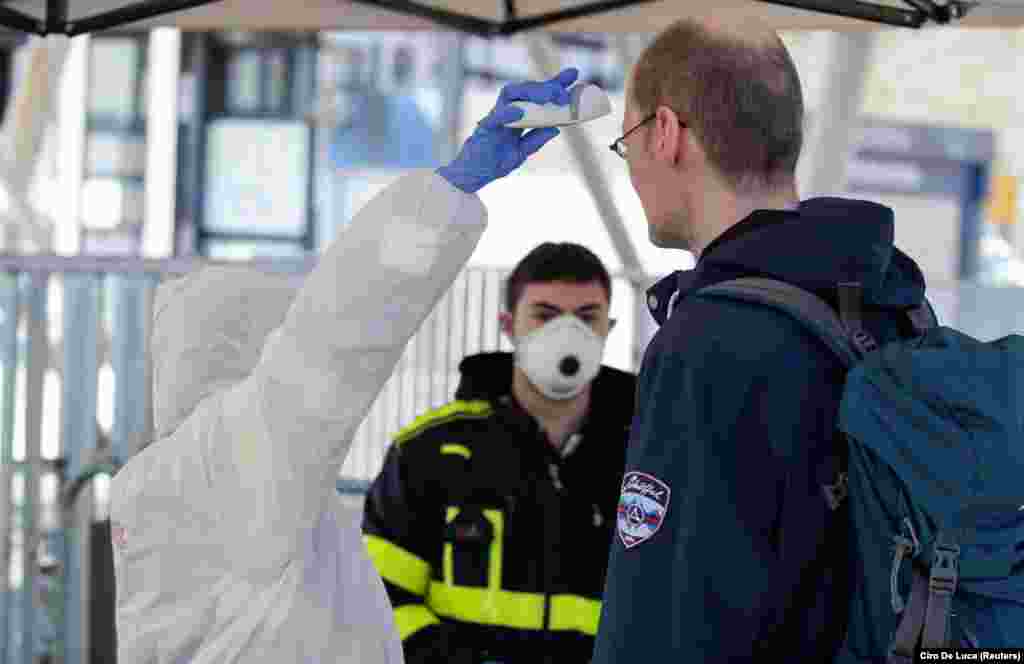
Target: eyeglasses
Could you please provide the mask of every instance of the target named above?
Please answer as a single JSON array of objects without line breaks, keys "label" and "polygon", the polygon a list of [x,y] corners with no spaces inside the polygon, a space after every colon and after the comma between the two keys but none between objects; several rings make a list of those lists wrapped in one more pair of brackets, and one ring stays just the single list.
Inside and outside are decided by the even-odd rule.
[{"label": "eyeglasses", "polygon": [[[654,112],[649,115],[631,128],[609,146],[609,149],[619,155],[622,159],[626,159],[628,151],[628,147],[625,140],[628,136],[645,124],[656,117],[658,113]],[[681,121],[677,120],[681,128],[685,128],[688,126]]]},{"label": "eyeglasses", "polygon": [[626,159],[628,150],[625,140],[628,136],[645,124],[656,117],[656,113],[652,113],[628,130],[624,134],[609,145],[609,149],[619,155],[622,159]]}]

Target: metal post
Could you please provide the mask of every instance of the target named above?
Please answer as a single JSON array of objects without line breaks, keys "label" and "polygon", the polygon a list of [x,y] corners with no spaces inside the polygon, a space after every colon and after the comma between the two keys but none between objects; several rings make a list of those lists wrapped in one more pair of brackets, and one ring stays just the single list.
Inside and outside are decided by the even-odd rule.
[{"label": "metal post", "polygon": [[16,403],[16,378],[19,352],[17,335],[19,302],[18,277],[15,272],[0,272],[0,354],[0,400],[0,486],[0,647],[0,663],[7,664],[10,641],[10,611],[12,592],[10,581],[12,535],[14,523],[11,496],[13,472],[13,440]]},{"label": "metal post", "polygon": [[847,166],[854,144],[864,87],[875,41],[875,34],[869,30],[845,33],[822,33],[820,46],[824,60],[822,92],[806,134],[804,152],[798,167],[798,178],[802,198],[840,194],[845,190]]},{"label": "metal post", "polygon": [[172,255],[174,247],[178,134],[179,120],[178,112],[181,35],[177,29],[163,28],[155,30],[150,34],[148,56],[149,60],[147,117],[146,122],[146,143],[145,214],[142,237],[142,255],[151,258],[159,258]]},{"label": "metal post", "polygon": [[[189,35],[188,49],[191,71],[188,76],[189,89],[192,93],[191,98],[181,99],[187,119],[186,139],[183,143],[183,154],[178,158],[179,176],[186,182],[182,188],[184,209],[176,211],[174,256],[195,255],[200,249],[196,240],[204,222],[207,137],[207,126],[209,122],[209,52],[212,39],[205,33],[194,33]],[[185,240],[191,243],[186,246]]]},{"label": "metal post", "polygon": [[443,379],[443,390],[442,401],[446,402],[454,398],[451,387],[454,359],[452,355],[452,338],[456,331],[457,319],[455,307],[457,289],[460,280],[456,279],[446,295],[444,304],[447,308],[447,333],[444,338],[443,359],[442,367],[444,372]]},{"label": "metal post", "polygon": [[56,90],[54,78],[59,78],[60,64],[54,67],[55,62],[63,59],[68,39],[59,37],[49,38],[33,37],[16,52],[16,58],[21,61],[20,72],[9,108],[4,119],[3,131],[11,147],[10,160],[5,165],[7,184],[12,191],[21,194],[27,191],[35,162],[43,142],[49,118],[54,105],[52,98]]},{"label": "metal post", "polygon": [[145,405],[147,395],[145,382],[147,361],[145,335],[148,327],[146,317],[146,290],[152,286],[148,277],[119,275],[111,277],[116,295],[114,303],[114,327],[112,349],[112,362],[115,379],[114,421],[111,442],[112,451],[115,462],[124,463],[142,447],[148,432],[145,425]]},{"label": "metal post", "polygon": [[[62,409],[62,438],[68,477],[77,477],[88,464],[97,442],[96,418],[99,314],[98,305],[99,280],[95,275],[64,273],[64,371]],[[63,554],[63,568],[65,572],[65,664],[87,664],[89,652],[88,604],[89,600],[89,547],[92,516],[91,491],[84,491],[76,504],[65,513],[65,544]]]},{"label": "metal post", "polygon": [[58,136],[56,149],[57,177],[65,204],[61,213],[55,215],[54,253],[64,255],[76,255],[80,250],[82,239],[81,207],[86,145],[86,132],[90,60],[90,37],[72,39],[63,73],[57,111]]},{"label": "metal post", "polygon": [[[55,36],[47,38],[34,38],[16,54],[26,62],[4,120],[3,131],[11,148],[10,155],[3,163],[3,177],[16,214],[7,223],[16,223],[25,234],[17,238],[22,242],[27,240],[40,249],[47,250],[52,246],[52,222],[33,211],[28,201],[28,192],[40,158],[48,126],[57,106],[58,89],[69,49],[69,40],[65,37]],[[7,245],[6,251],[17,251],[19,247]]]},{"label": "metal post", "polygon": [[446,73],[443,93],[445,101],[443,117],[445,122],[444,131],[444,143],[442,147],[442,161],[446,163],[456,157],[460,147],[460,138],[466,77],[465,64],[465,55],[467,36],[461,33],[453,33],[450,38],[452,45],[451,51],[446,62]]},{"label": "metal post", "polygon": [[24,662],[31,662],[35,654],[36,620],[37,616],[36,585],[38,562],[39,525],[38,518],[41,459],[40,449],[43,408],[43,387],[45,372],[49,365],[47,325],[47,294],[49,277],[47,273],[38,272],[27,274],[27,329],[28,351],[26,360],[25,421],[25,462],[22,469],[24,491],[22,529],[23,564],[22,587],[22,653]]},{"label": "metal post", "polygon": [[432,340],[429,331],[433,324],[436,314],[436,310],[430,312],[417,330],[413,339],[414,350],[416,358],[413,364],[413,373],[410,381],[413,389],[413,407],[410,418],[415,418],[431,408],[430,382],[433,369],[433,353]]}]

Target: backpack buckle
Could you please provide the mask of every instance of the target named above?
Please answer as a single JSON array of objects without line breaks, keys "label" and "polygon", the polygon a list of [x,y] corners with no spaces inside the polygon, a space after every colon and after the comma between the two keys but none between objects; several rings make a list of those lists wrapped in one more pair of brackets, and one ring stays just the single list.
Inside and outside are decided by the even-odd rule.
[{"label": "backpack buckle", "polygon": [[930,571],[929,587],[932,593],[943,595],[950,595],[955,592],[958,582],[958,564],[960,553],[960,546],[955,544],[937,543],[934,550]]},{"label": "backpack buckle", "polygon": [[905,610],[906,604],[899,592],[898,582],[900,569],[904,558],[908,556],[912,558],[917,556],[921,549],[920,543],[912,523],[909,518],[904,518],[903,522],[909,532],[910,538],[899,535],[893,537],[896,544],[890,579],[890,585],[891,603],[894,613],[899,614]]},{"label": "backpack buckle", "polygon": [[864,329],[862,318],[862,285],[857,282],[844,282],[837,285],[840,319],[855,348],[861,356],[865,356],[877,350],[879,346],[875,339]]},{"label": "backpack buckle", "polygon": [[879,347],[876,341],[866,332],[862,329],[859,329],[852,331],[852,340],[860,352],[865,355],[876,351]]}]

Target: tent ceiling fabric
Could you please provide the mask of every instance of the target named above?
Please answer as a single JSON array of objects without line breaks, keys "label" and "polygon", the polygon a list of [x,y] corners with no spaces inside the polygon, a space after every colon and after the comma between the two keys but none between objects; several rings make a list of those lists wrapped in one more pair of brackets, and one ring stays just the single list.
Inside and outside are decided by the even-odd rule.
[{"label": "tent ceiling fabric", "polygon": [[[875,0],[871,3],[854,0],[646,0],[392,0],[92,0],[0,0],[0,23],[20,32],[74,34],[110,29],[138,29],[172,25],[188,30],[300,31],[311,30],[407,30],[449,28],[496,35],[540,27],[560,31],[599,32],[655,32],[681,16],[711,17],[724,24],[756,23],[779,30],[851,30],[883,28],[882,23],[836,15],[850,12],[897,13],[913,18],[915,9],[946,5],[946,0]],[[1024,0],[982,0],[960,4],[972,6],[964,18],[953,18],[949,25],[969,27],[1024,27]],[[545,14],[586,9],[598,11],[592,15],[546,23],[536,19]],[[445,12],[451,21],[439,21],[429,15],[433,9]],[[515,5],[515,16],[508,15],[506,5]]]}]

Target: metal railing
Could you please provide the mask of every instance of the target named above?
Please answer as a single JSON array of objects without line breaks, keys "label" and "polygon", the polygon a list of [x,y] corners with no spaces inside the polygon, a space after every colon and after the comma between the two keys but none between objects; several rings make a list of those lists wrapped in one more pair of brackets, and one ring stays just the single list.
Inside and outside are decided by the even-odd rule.
[{"label": "metal railing", "polygon": [[[188,259],[150,260],[110,257],[0,256],[0,483],[0,567],[11,572],[0,596],[0,664],[36,662],[45,651],[57,662],[83,664],[88,661],[91,599],[110,588],[90,588],[90,533],[93,523],[106,518],[106,496],[111,472],[152,441],[152,416],[148,348],[152,304],[156,286],[169,275],[180,274],[214,262]],[[411,341],[398,365],[359,429],[339,480],[339,490],[356,494],[378,472],[391,437],[421,413],[451,400],[458,385],[458,364],[466,354],[512,348],[501,332],[498,316],[506,270],[466,267]],[[316,257],[299,260],[254,260],[245,264],[271,272],[300,275],[311,269]],[[616,277],[617,292],[629,292],[626,280]]]},{"label": "metal railing", "polygon": [[[48,651],[56,662],[83,664],[89,660],[93,600],[112,588],[91,585],[90,534],[95,522],[106,518],[104,513],[110,473],[153,439],[147,345],[154,289],[165,276],[187,272],[211,261],[88,257],[0,256],[0,483],[0,568],[8,572],[0,597],[0,664],[27,664]],[[419,415],[452,399],[458,383],[460,359],[476,352],[511,349],[498,323],[505,269],[465,268],[412,340],[357,433],[339,481],[339,489],[355,497],[379,469],[392,435]],[[1024,328],[1024,289],[955,284],[928,290],[943,323],[988,340]],[[297,261],[251,261],[246,264],[268,271],[299,275],[309,270],[316,258]],[[615,299],[629,300],[631,289],[625,278],[615,277]],[[622,309],[635,316],[639,310],[628,302]]]}]

